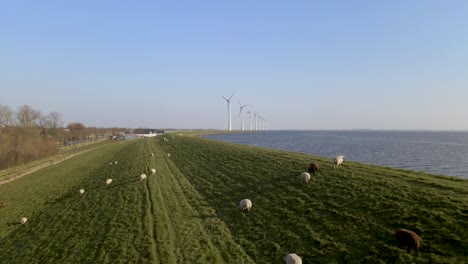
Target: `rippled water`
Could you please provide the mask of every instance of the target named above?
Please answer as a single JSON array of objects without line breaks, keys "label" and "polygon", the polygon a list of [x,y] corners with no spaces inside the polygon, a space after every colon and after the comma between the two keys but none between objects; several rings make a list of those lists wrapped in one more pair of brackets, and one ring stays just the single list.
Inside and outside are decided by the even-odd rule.
[{"label": "rippled water", "polygon": [[468,132],[442,132],[360,131],[261,131],[253,132],[211,135],[205,137],[209,138],[242,144],[278,149],[311,154],[331,158],[339,154],[343,154],[346,160],[391,167],[423,171],[430,173],[457,176],[468,178]]}]

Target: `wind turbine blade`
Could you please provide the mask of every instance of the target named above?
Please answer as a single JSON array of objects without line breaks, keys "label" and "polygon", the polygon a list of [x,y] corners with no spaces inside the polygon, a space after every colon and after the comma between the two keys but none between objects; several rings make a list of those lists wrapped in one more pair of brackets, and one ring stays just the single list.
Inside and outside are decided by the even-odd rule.
[{"label": "wind turbine blade", "polygon": [[234,90],[233,94],[229,97],[229,100],[234,96],[235,92]]},{"label": "wind turbine blade", "polygon": [[227,101],[229,100],[226,98],[227,97],[222,96],[223,99]]}]

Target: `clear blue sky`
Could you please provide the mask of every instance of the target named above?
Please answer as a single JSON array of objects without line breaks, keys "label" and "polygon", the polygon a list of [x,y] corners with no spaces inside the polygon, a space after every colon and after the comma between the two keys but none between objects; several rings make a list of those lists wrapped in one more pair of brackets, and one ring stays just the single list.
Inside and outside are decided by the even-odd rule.
[{"label": "clear blue sky", "polygon": [[63,114],[65,123],[76,121],[89,126],[204,128],[227,128],[227,106],[222,97],[236,91],[232,106],[233,129],[240,129],[239,101],[269,119],[271,129],[343,129],[360,128],[395,129],[468,129],[468,1],[406,1],[199,1],[0,1],[0,103],[15,108],[26,103],[44,113],[57,111]]}]

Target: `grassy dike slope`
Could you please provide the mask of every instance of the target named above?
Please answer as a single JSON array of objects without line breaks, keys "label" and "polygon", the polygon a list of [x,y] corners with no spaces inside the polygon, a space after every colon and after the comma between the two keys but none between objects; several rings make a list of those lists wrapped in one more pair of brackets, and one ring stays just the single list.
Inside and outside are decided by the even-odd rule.
[{"label": "grassy dike slope", "polygon": [[[256,263],[283,263],[285,254],[294,252],[301,256],[305,263],[409,263],[468,263],[468,181],[456,178],[434,176],[423,173],[374,166],[345,161],[342,168],[334,170],[331,160],[303,154],[238,145],[205,139],[182,137],[169,138],[169,142],[158,141],[165,152],[171,153],[171,161],[216,212],[205,219],[218,219],[226,224],[235,240]],[[396,228],[407,228],[422,233],[423,243],[419,256],[398,248],[392,234]],[[323,169],[319,175],[313,175],[309,186],[299,183],[299,175],[310,161],[318,161]],[[253,210],[247,214],[242,214],[237,209],[239,201],[245,198],[253,200]]]},{"label": "grassy dike slope", "polygon": [[[0,186],[0,201],[8,206],[0,208],[0,263],[283,263],[287,253],[294,252],[303,257],[303,263],[407,263],[467,263],[468,247],[468,182],[460,179],[437,177],[425,174],[348,162],[340,169],[333,170],[330,160],[303,154],[251,147],[192,137],[166,135],[167,142],[161,137],[108,144]],[[392,236],[393,230],[401,227],[408,228],[422,233],[423,243],[419,256],[398,248]],[[311,159],[318,161],[322,167],[322,172],[312,177],[310,185],[301,184],[297,177]],[[249,198],[254,202],[251,213],[241,213],[238,209],[239,200]],[[23,215],[29,219],[25,225],[17,224]],[[148,174],[147,180],[139,181],[140,173]],[[109,177],[115,181],[106,187],[104,182]],[[157,168],[157,175],[150,175],[150,168]],[[82,187],[87,191],[82,196],[77,192]]]},{"label": "grassy dike slope", "polygon": [[[214,211],[178,170],[167,156],[161,150],[154,139],[147,139],[111,144],[41,170],[9,183],[0,186],[0,201],[6,203],[6,207],[0,208],[0,263],[224,263],[254,263],[250,258],[233,239],[224,223],[220,220],[213,218],[205,220],[205,216],[212,215]],[[22,216],[28,217],[28,222],[24,225],[17,224]],[[139,180],[140,173],[145,173],[150,176],[144,181]],[[107,178],[113,178],[113,183],[106,187],[104,183]],[[151,168],[158,169],[157,175],[149,175]],[[77,191],[83,187],[86,192],[82,195]],[[110,165],[114,160],[119,163]],[[150,152],[156,155],[151,157]]]}]

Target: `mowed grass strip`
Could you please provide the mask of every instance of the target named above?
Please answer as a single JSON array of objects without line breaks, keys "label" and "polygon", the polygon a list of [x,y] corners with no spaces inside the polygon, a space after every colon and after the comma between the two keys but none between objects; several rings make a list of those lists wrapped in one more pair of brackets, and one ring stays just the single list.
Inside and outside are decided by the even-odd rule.
[{"label": "mowed grass strip", "polygon": [[[146,227],[152,224],[151,216],[147,214],[147,200],[143,198],[146,194],[144,184],[139,181],[139,175],[144,172],[148,157],[143,140],[125,143],[117,143],[66,161],[56,166],[50,167],[0,187],[2,200],[6,200],[9,206],[2,208],[2,233],[0,258],[7,263],[32,263],[36,262],[51,263],[127,263],[131,262],[152,263],[156,258],[153,242]],[[23,215],[29,220],[25,225],[15,225]],[[104,182],[108,178],[113,178],[113,183],[107,187]],[[81,196],[77,190],[84,187],[85,193]],[[4,233],[4,227],[14,229]]]},{"label": "mowed grass strip", "polygon": [[167,152],[163,152],[153,141],[148,141],[152,144],[152,152],[156,154],[148,168],[157,168],[157,175],[149,176],[156,180],[148,182],[153,203],[156,242],[159,255],[158,263],[254,263],[244,251],[235,243],[223,222],[217,218],[215,211],[191,185],[185,177],[173,163]]},{"label": "mowed grass strip", "polygon": [[[296,252],[307,263],[468,263],[468,181],[450,177],[440,177],[418,172],[393,169],[345,161],[342,168],[333,169],[332,160],[303,154],[245,146],[198,138],[177,136],[166,141],[158,140],[157,144],[167,153],[171,153],[171,161],[216,213],[216,217],[228,227],[235,242],[257,263],[282,263],[287,253]],[[423,243],[419,254],[407,254],[405,249],[400,249],[393,237],[393,232],[399,228],[407,228],[422,234]],[[317,161],[321,166],[321,173],[313,175],[310,185],[301,184],[299,175],[311,161]],[[252,212],[244,214],[238,211],[238,202],[246,197],[253,201]]]},{"label": "mowed grass strip", "polygon": [[[2,191],[2,198],[8,205],[1,210],[4,221],[1,225],[0,258],[7,263],[206,263],[255,263],[234,240],[225,224],[217,218],[211,206],[195,189],[161,149],[154,140],[144,139],[113,144],[63,162],[59,165],[52,166],[0,187]],[[24,225],[19,225],[19,218],[25,216],[29,221]],[[148,178],[142,182],[139,178],[142,173],[148,174]],[[106,186],[105,181],[109,178],[113,179],[112,184]],[[151,175],[151,168],[157,168],[157,175]],[[86,191],[83,195],[78,194],[81,187]]]},{"label": "mowed grass strip", "polygon": [[0,208],[2,217],[0,219],[0,240],[8,235],[12,230],[16,229],[15,223],[19,221],[19,218],[25,216],[30,218],[37,214],[41,213],[44,208],[51,205],[55,201],[69,192],[71,188],[75,188],[90,177],[91,173],[106,163],[110,161],[109,154],[125,146],[122,144],[104,145],[93,151],[62,162],[62,163],[49,166],[29,175],[23,177],[14,181],[0,186],[0,202],[5,204],[5,207]]}]

